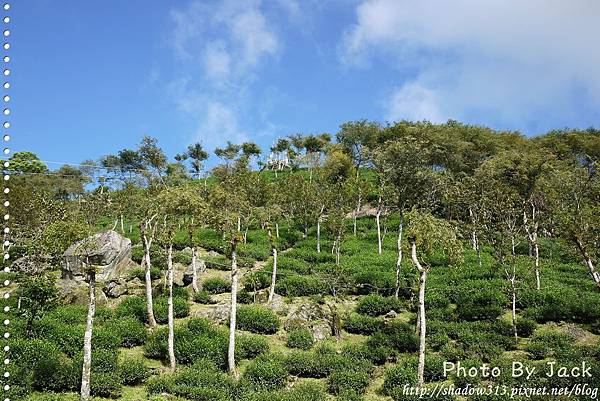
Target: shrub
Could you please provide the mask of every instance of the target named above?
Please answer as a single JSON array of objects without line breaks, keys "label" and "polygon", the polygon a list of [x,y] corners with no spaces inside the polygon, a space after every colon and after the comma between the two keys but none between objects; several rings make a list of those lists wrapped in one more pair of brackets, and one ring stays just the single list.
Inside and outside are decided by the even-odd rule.
[{"label": "shrub", "polygon": [[257,271],[252,273],[251,273],[245,277],[244,282],[244,290],[251,292],[256,291],[262,289],[268,288],[271,282],[271,277],[267,272],[261,271]]},{"label": "shrub", "polygon": [[119,373],[123,384],[128,385],[135,385],[140,384],[146,380],[147,380],[150,375],[149,371],[142,358],[130,358],[124,360],[120,365],[119,369]]},{"label": "shrub", "polygon": [[241,359],[251,359],[255,358],[260,355],[267,353],[269,349],[269,347],[267,339],[261,336],[257,335],[250,335],[246,334],[238,337],[236,341],[236,357],[239,357]]},{"label": "shrub", "polygon": [[120,377],[111,372],[112,373],[92,373],[91,380],[91,391],[92,395],[100,397],[111,398],[119,398],[122,393],[122,385]]},{"label": "shrub", "polygon": [[[167,323],[168,319],[168,298],[163,296],[154,299],[154,313],[157,323],[162,324]],[[175,318],[181,318],[189,316],[189,306],[186,300],[182,298],[178,297],[173,297],[173,313]]]},{"label": "shrub", "polygon": [[211,294],[218,294],[227,292],[231,291],[231,285],[229,281],[219,278],[211,278],[203,281],[203,289]]},{"label": "shrub", "polygon": [[382,329],[383,325],[383,321],[375,317],[360,314],[356,313],[352,313],[343,321],[343,326],[346,331],[351,333],[358,334],[369,335],[377,331]]},{"label": "shrub", "polygon": [[357,306],[356,310],[358,313],[370,316],[378,316],[386,314],[392,310],[396,311],[400,311],[402,308],[400,301],[394,297],[384,297],[380,295],[376,294],[372,294],[364,297],[360,300]]},{"label": "shrub", "polygon": [[[143,282],[145,282],[145,269],[141,268],[135,268],[131,270],[129,274],[129,278],[132,279],[137,278]],[[162,276],[162,271],[158,268],[153,266],[150,271],[151,275],[151,280],[157,280],[161,278]]]},{"label": "shrub", "polygon": [[286,392],[284,397],[282,401],[325,401],[326,397],[325,391],[321,385],[317,383],[305,383],[301,382],[296,384],[293,388]]},{"label": "shrub", "polygon": [[314,338],[312,332],[305,328],[300,328],[292,330],[288,333],[288,337],[286,345],[291,348],[296,348],[306,350],[311,348],[314,342]]},{"label": "shrub", "polygon": [[191,252],[181,251],[173,253],[173,262],[175,263],[179,263],[186,266],[190,265],[192,261],[192,256]]},{"label": "shrub", "polygon": [[216,302],[211,298],[211,294],[205,290],[197,291],[194,295],[194,302],[202,304],[213,304]]},{"label": "shrub", "polygon": [[531,339],[529,343],[526,347],[526,351],[530,353],[533,359],[543,359],[560,353],[565,351],[565,349],[571,348],[575,338],[567,334],[553,331],[547,331],[534,335]]},{"label": "shrub", "polygon": [[332,372],[327,381],[328,391],[335,395],[339,394],[343,390],[349,390],[362,395],[369,384],[369,375],[360,371],[356,371],[336,370]]},{"label": "shrub", "polygon": [[308,276],[291,276],[285,277],[276,283],[276,292],[284,296],[308,296],[318,294],[327,293],[328,289],[326,283],[316,277]]},{"label": "shrub", "polygon": [[494,319],[501,315],[507,303],[507,296],[498,290],[488,289],[482,289],[475,292],[464,291],[457,293],[457,306],[456,311],[460,319],[465,320],[487,320]]},{"label": "shrub", "polygon": [[396,400],[404,399],[404,395],[402,389],[404,385],[415,386],[417,383],[416,366],[411,366],[405,363],[397,365],[387,371],[382,388],[384,394],[389,396]]},{"label": "shrub", "polygon": [[132,297],[127,297],[119,304],[115,310],[115,315],[118,317],[134,317],[140,321],[140,322],[145,323],[148,321],[148,317],[146,303],[146,299],[142,297],[134,296],[130,296]]},{"label": "shrub", "polygon": [[237,323],[239,329],[261,334],[274,334],[279,328],[279,320],[276,314],[271,310],[265,307],[256,305],[250,306],[241,306],[237,313]]},{"label": "shrub", "polygon": [[[119,333],[112,330],[110,327],[101,326],[94,329],[92,335],[92,342],[94,349],[102,349],[115,350],[122,344],[122,339]],[[79,345],[83,344],[83,336]]]},{"label": "shrub", "polygon": [[122,317],[108,322],[105,326],[108,330],[117,334],[121,340],[120,346],[128,348],[144,344],[147,336],[147,332],[146,329],[142,323],[134,317]]},{"label": "shrub", "polygon": [[516,326],[518,335],[522,337],[528,337],[532,335],[536,329],[537,323],[533,320],[525,318],[518,318],[516,322]]},{"label": "shrub", "polygon": [[248,365],[244,374],[244,378],[250,382],[254,389],[261,390],[274,390],[282,388],[285,386],[288,376],[288,372],[284,364],[280,359],[273,357],[262,357],[255,360]]},{"label": "shrub", "polygon": [[241,304],[250,304],[254,302],[254,298],[252,294],[245,290],[242,290],[237,293],[237,302]]},{"label": "shrub", "polygon": [[399,352],[415,352],[418,348],[418,338],[414,332],[413,327],[403,322],[395,321],[391,321],[380,331],[373,334],[367,341],[368,346],[374,349],[382,347],[392,349]]}]

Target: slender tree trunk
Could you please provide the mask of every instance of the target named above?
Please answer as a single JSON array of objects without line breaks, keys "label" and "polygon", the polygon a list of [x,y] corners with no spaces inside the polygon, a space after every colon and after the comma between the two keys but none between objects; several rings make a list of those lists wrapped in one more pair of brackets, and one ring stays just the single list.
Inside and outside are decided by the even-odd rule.
[{"label": "slender tree trunk", "polygon": [[230,317],[229,334],[228,357],[228,368],[230,373],[237,378],[237,374],[235,362],[235,348],[236,326],[237,302],[238,273],[236,249],[236,243],[234,239],[232,242],[231,263],[231,298]]},{"label": "slender tree trunk", "polygon": [[120,223],[121,233],[123,234],[125,233],[124,228],[124,223],[123,216],[121,213],[120,218]]},{"label": "slender tree trunk", "polygon": [[172,251],[173,247],[170,243],[167,251],[168,273],[167,278],[168,276],[168,348],[169,362],[170,368],[173,372],[175,370],[176,364],[174,349],[174,324],[173,301],[173,274]]},{"label": "slender tree trunk", "polygon": [[335,250],[335,262],[338,267],[340,263],[341,240],[341,236],[339,233],[336,239],[334,244]]},{"label": "slender tree trunk", "polygon": [[412,260],[420,273],[419,286],[419,320],[420,324],[419,337],[419,352],[418,375],[418,383],[419,387],[423,387],[424,381],[425,355],[426,339],[426,321],[425,300],[425,296],[427,273],[427,269],[421,265],[417,257],[416,247],[416,243],[412,242],[411,245],[411,252]]},{"label": "slender tree trunk", "polygon": [[379,208],[378,208],[376,216],[377,235],[378,243],[378,254],[382,254],[382,245],[381,226],[380,217],[381,213],[381,209]]},{"label": "slender tree trunk", "polygon": [[514,235],[512,236],[511,237],[511,250],[512,256],[515,256],[516,254],[516,244]]},{"label": "slender tree trunk", "polygon": [[277,221],[275,224],[276,238],[279,238],[280,237],[279,232],[279,225]]},{"label": "slender tree trunk", "polygon": [[403,216],[401,213],[398,233],[397,244],[397,251],[398,253],[396,265],[396,278],[395,297],[397,298],[399,297],[400,285],[401,261],[402,263],[402,245],[403,223]]},{"label": "slender tree trunk", "polygon": [[517,324],[516,311],[516,284],[515,269],[513,266],[513,274],[510,281],[511,281],[512,299],[512,323],[515,340],[518,340]]},{"label": "slender tree trunk", "polygon": [[143,238],[145,250],[145,277],[146,299],[146,303],[148,318],[148,323],[151,329],[156,328],[157,324],[154,316],[153,309],[152,281],[151,278],[151,266],[150,249],[152,241],[144,234]]},{"label": "slender tree trunk", "polygon": [[[84,336],[82,378],[81,382],[80,401],[86,401],[90,400],[91,382],[92,346],[92,336],[96,305],[95,292],[95,272],[91,271],[88,275],[89,283],[89,296],[88,311],[85,331]],[[90,268],[88,263],[88,268]]]},{"label": "slender tree trunk", "polygon": [[583,243],[579,238],[575,238],[575,242],[577,246],[585,261],[585,263],[592,278],[596,284],[599,290],[600,288],[600,275],[595,268],[592,259]]},{"label": "slender tree trunk", "polygon": [[317,246],[317,252],[320,253],[321,251],[320,237],[321,225],[321,216],[319,216],[319,218],[317,220],[317,230],[316,234],[317,238],[317,243],[316,248]]},{"label": "slender tree trunk", "polygon": [[241,219],[239,216],[237,219],[237,231],[240,232],[241,230]]},{"label": "slender tree trunk", "polygon": [[537,242],[537,237],[536,240],[534,244],[533,244],[535,260],[535,265],[534,263],[535,268],[536,284],[536,289],[539,290],[541,289],[540,277],[539,264],[539,246]]},{"label": "slender tree trunk", "polygon": [[360,211],[361,207],[361,203],[362,199],[361,198],[361,194],[359,193],[356,211],[354,212],[353,219],[353,235],[356,236],[357,232],[357,218],[358,214]]},{"label": "slender tree trunk", "polygon": [[276,248],[275,247],[272,249],[273,257],[273,268],[271,281],[268,298],[268,303],[271,303],[273,299],[275,292],[275,287],[277,271],[277,263],[278,253]]},{"label": "slender tree trunk", "polygon": [[198,281],[197,262],[196,264],[197,258],[197,254],[196,247],[192,247],[192,263],[191,261],[192,267],[192,273],[193,277],[192,282],[192,288],[195,294],[199,291],[198,285]]}]

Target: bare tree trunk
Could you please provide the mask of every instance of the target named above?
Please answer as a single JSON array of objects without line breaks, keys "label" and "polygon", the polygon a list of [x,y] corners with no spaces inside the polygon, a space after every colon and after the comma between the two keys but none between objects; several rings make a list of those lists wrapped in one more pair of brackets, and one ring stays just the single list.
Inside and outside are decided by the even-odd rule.
[{"label": "bare tree trunk", "polygon": [[381,209],[378,208],[376,216],[377,235],[378,243],[378,254],[382,254],[382,243],[381,228],[380,217],[381,213]]},{"label": "bare tree trunk", "polygon": [[321,227],[321,217],[320,215],[317,221],[317,230],[316,234],[317,238],[317,252],[320,253],[321,251],[320,235]]},{"label": "bare tree trunk", "polygon": [[278,255],[276,247],[272,249],[273,255],[273,268],[271,281],[268,298],[268,303],[272,302],[274,296],[275,290],[275,286],[277,271],[277,259]]},{"label": "bare tree trunk", "polygon": [[512,256],[515,256],[516,254],[516,249],[515,251],[516,246],[515,239],[514,235],[512,236],[511,237],[511,250]]},{"label": "bare tree trunk", "polygon": [[279,238],[280,237],[279,232],[279,225],[277,221],[275,224],[276,238]]},{"label": "bare tree trunk", "polygon": [[121,232],[123,235],[125,231],[124,230],[124,223],[123,216],[124,215],[120,214],[120,224]]},{"label": "bare tree trunk", "polygon": [[340,261],[341,236],[339,233],[335,241],[335,262],[339,267]]},{"label": "bare tree trunk", "polygon": [[111,230],[114,231],[115,231],[116,228],[118,224],[118,219],[116,219]]},{"label": "bare tree trunk", "polygon": [[516,311],[516,287],[515,278],[516,280],[514,268],[513,266],[513,274],[510,281],[511,281],[512,299],[512,323],[515,340],[518,340],[517,324]]},{"label": "bare tree trunk", "polygon": [[412,260],[420,273],[419,286],[419,320],[420,324],[419,337],[419,353],[418,376],[418,383],[419,387],[423,387],[424,381],[425,355],[426,339],[426,327],[425,294],[427,274],[427,269],[421,265],[417,257],[416,247],[416,243],[412,242],[411,245],[411,254]]},{"label": "bare tree trunk", "polygon": [[535,267],[536,285],[536,289],[539,290],[541,289],[540,277],[539,264],[539,246],[537,242],[537,237],[536,240],[533,246],[534,246],[535,263]]},{"label": "bare tree trunk", "polygon": [[579,238],[575,238],[575,242],[582,255],[584,259],[589,272],[592,278],[596,284],[600,290],[600,274],[596,270],[591,257],[588,252],[586,248]]},{"label": "bare tree trunk", "polygon": [[237,219],[237,231],[240,232],[241,230],[241,219],[239,216]]},{"label": "bare tree trunk", "polygon": [[402,245],[403,223],[403,216],[401,213],[398,233],[397,246],[397,251],[398,253],[396,265],[396,278],[395,297],[397,298],[399,297],[400,283],[401,264],[402,260]]},{"label": "bare tree trunk", "polygon": [[197,254],[196,247],[192,247],[192,263],[191,261],[192,267],[192,273],[193,277],[192,282],[192,288],[195,294],[199,291],[198,284],[198,280],[197,263],[196,265],[197,258]]},{"label": "bare tree trunk", "polygon": [[361,200],[361,195],[359,192],[357,207],[355,213],[354,211],[353,220],[353,235],[356,236],[357,232],[357,216],[360,211],[362,198]]},{"label": "bare tree trunk", "polygon": [[167,271],[168,285],[168,348],[169,362],[170,368],[173,372],[175,370],[176,364],[174,349],[174,324],[173,301],[173,274],[172,251],[173,247],[170,243],[167,251],[168,273]]},{"label": "bare tree trunk", "polygon": [[[92,335],[96,304],[95,293],[95,272],[91,271],[88,275],[89,283],[89,296],[88,311],[85,331],[84,336],[82,376],[81,384],[80,399],[82,401],[86,401],[90,400],[91,382],[92,344]],[[90,267],[88,263],[88,268]]]},{"label": "bare tree trunk", "polygon": [[145,250],[145,277],[146,299],[146,303],[148,318],[148,323],[151,329],[156,328],[157,324],[154,316],[153,309],[152,281],[151,278],[151,266],[150,249],[152,241],[144,233],[143,238]]},{"label": "bare tree trunk", "polygon": [[237,302],[238,273],[236,249],[236,245],[235,240],[232,241],[231,264],[231,298],[230,317],[229,334],[228,357],[228,368],[230,373],[237,378],[237,374],[235,362],[235,348],[236,326]]}]

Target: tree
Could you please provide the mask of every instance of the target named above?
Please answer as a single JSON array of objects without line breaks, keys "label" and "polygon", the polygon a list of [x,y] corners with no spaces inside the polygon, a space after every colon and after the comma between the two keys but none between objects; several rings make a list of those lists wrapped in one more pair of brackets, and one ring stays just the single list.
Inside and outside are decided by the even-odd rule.
[{"label": "tree", "polygon": [[454,228],[446,221],[433,217],[430,213],[413,210],[407,214],[408,225],[407,236],[410,247],[411,259],[419,274],[418,320],[419,324],[419,351],[418,380],[419,386],[423,386],[424,382],[426,327],[425,299],[427,274],[430,268],[428,260],[436,250],[443,249],[447,255],[450,262],[454,263],[460,260],[461,256],[462,246],[456,235]]},{"label": "tree", "polygon": [[594,167],[592,170],[585,166],[560,163],[556,166],[544,182],[545,191],[552,213],[553,220],[556,224],[556,231],[574,245],[581,255],[590,275],[590,276],[600,290],[600,274],[596,269],[594,261],[598,259],[598,245],[600,241],[600,178]]},{"label": "tree", "polygon": [[42,174],[48,172],[48,168],[46,164],[40,160],[36,154],[32,152],[26,151],[21,151],[13,154],[9,159],[9,166],[8,170],[15,173],[19,173]]},{"label": "tree", "polygon": [[[157,143],[158,143],[157,139],[146,135],[142,139],[138,148],[138,152],[144,167],[148,170],[155,173],[158,177],[160,182],[164,185],[164,182],[162,176],[163,172],[166,168],[167,164],[167,159],[164,153]],[[149,186],[153,184],[152,176],[148,175]]]},{"label": "tree", "polygon": [[205,151],[201,142],[198,142],[188,146],[185,156],[191,160],[191,168],[190,172],[194,178],[199,179],[203,168],[203,162],[208,159],[208,153]]},{"label": "tree", "polygon": [[405,212],[416,206],[426,206],[432,209],[436,190],[432,172],[429,162],[429,149],[423,141],[411,136],[403,136],[393,141],[388,141],[378,147],[374,159],[383,181],[383,189],[388,189],[388,198],[398,212],[400,217],[399,221],[397,243],[396,280],[395,296],[399,297],[401,264],[403,255],[402,250],[404,219]]}]

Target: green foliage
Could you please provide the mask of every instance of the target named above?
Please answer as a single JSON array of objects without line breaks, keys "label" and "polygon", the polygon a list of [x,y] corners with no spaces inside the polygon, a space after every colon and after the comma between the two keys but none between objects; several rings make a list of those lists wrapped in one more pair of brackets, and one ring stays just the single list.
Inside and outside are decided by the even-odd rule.
[{"label": "green foliage", "polygon": [[[154,302],[153,305],[155,318],[157,323],[162,324],[167,323],[168,319],[168,298],[163,296],[154,298]],[[186,300],[182,298],[178,297],[173,297],[173,314],[175,318],[181,318],[185,317],[189,315],[189,306]]]},{"label": "green foliage", "polygon": [[553,331],[547,331],[534,334],[525,350],[530,353],[532,359],[542,359],[556,355],[571,347],[574,341],[573,337],[567,334]]},{"label": "green foliage", "polygon": [[377,349],[381,348],[393,350],[396,352],[415,352],[418,348],[418,339],[413,327],[405,323],[397,321],[390,321],[384,326],[382,330],[374,333],[367,341],[367,345],[373,349]]},{"label": "green foliage", "polygon": [[398,312],[400,312],[402,308],[401,302],[397,299],[393,297],[386,297],[376,294],[372,294],[361,298],[357,306],[356,311],[358,313],[370,316],[377,316],[384,315],[392,310]]},{"label": "green foliage", "polygon": [[253,359],[260,355],[267,353],[269,351],[269,347],[268,340],[260,335],[255,335],[246,334],[236,337],[236,357],[240,359]]},{"label": "green foliage", "polygon": [[270,391],[280,389],[284,387],[286,383],[289,374],[282,360],[279,358],[271,356],[257,358],[248,365],[244,374],[243,379],[249,381],[255,390],[266,390]]},{"label": "green foliage", "polygon": [[134,317],[142,323],[146,323],[148,320],[148,316],[146,304],[146,299],[141,297],[135,296],[130,296],[122,300],[115,310],[115,315],[118,317]]},{"label": "green foliage", "polygon": [[142,358],[126,358],[119,366],[119,374],[124,385],[137,385],[142,383],[147,380],[150,376],[150,372]]},{"label": "green foliage", "polygon": [[369,385],[369,376],[366,372],[357,371],[335,370],[328,378],[327,382],[328,390],[331,393],[336,395],[343,391],[351,391],[361,395]]},{"label": "green foliage", "polygon": [[113,372],[108,373],[92,373],[90,380],[91,384],[91,394],[98,397],[113,398],[119,398],[122,393],[122,387],[121,378]]},{"label": "green foliage", "polygon": [[508,304],[508,300],[505,294],[498,290],[487,289],[483,288],[476,291],[465,291],[458,294],[457,305],[456,311],[460,319],[467,320],[479,320],[494,319],[500,315]]},{"label": "green foliage", "polygon": [[69,246],[89,235],[89,230],[85,224],[75,221],[57,221],[51,223],[44,227],[42,245],[45,251],[46,252],[55,257],[62,256]]},{"label": "green foliage", "polygon": [[519,336],[523,337],[527,337],[531,336],[534,332],[537,326],[537,323],[533,320],[525,318],[518,318],[516,324],[517,332]]},{"label": "green foliage", "polygon": [[375,317],[364,315],[357,313],[351,313],[343,322],[343,328],[347,331],[351,333],[358,334],[370,335],[377,331],[381,330],[383,326],[383,321]]},{"label": "green foliage", "polygon": [[213,304],[216,302],[212,300],[211,295],[208,291],[204,290],[203,290],[196,292],[194,295],[194,302],[202,304]]},{"label": "green foliage", "polygon": [[41,314],[54,308],[57,303],[58,291],[55,285],[55,280],[50,276],[43,275],[39,276],[25,276],[20,284],[18,291],[21,302],[21,315],[27,319],[27,327],[30,331],[34,321],[39,318]]},{"label": "green foliage", "polygon": [[128,348],[144,344],[147,336],[147,332],[145,327],[139,320],[134,317],[123,317],[121,318],[117,318],[108,322],[105,326],[108,330],[117,334],[121,339],[121,346]]},{"label": "green foliage", "polygon": [[265,307],[256,305],[250,306],[241,306],[237,312],[237,325],[239,329],[261,334],[274,334],[279,328],[279,319],[273,311]]},{"label": "green foliage", "polygon": [[227,292],[231,291],[231,285],[229,281],[219,278],[212,278],[204,281],[202,285],[204,290],[211,294],[218,294]]},{"label": "green foliage", "polygon": [[289,331],[286,345],[291,348],[296,348],[304,350],[310,349],[313,345],[314,341],[313,335],[311,331],[305,328],[299,328]]},{"label": "green foliage", "polygon": [[310,276],[305,276],[296,275],[285,277],[276,282],[276,293],[286,296],[292,296],[296,297],[301,296],[306,296],[326,293],[328,289],[326,283],[316,277]]}]

